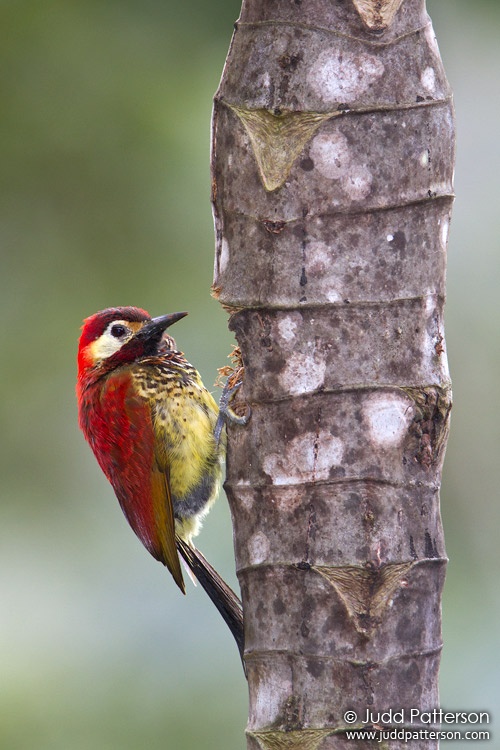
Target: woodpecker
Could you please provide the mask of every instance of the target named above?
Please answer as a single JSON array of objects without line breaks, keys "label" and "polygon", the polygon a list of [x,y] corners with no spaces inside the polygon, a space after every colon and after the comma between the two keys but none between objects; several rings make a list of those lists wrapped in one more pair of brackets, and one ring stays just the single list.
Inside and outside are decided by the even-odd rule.
[{"label": "woodpecker", "polygon": [[[242,656],[243,639],[241,602],[194,545],[193,541],[220,488],[225,447],[222,432],[224,415],[203,383],[198,372],[177,349],[174,339],[166,333],[168,327],[185,317],[186,312],[173,313],[152,319],[145,310],[134,307],[115,307],[103,310],[84,320],[78,348],[77,400],[80,426],[104,473],[113,487],[123,512],[135,533],[152,556],[167,567],[181,591],[186,592],[178,553],[188,568],[200,582],[228,624]],[[231,392],[222,399],[226,408]]]}]

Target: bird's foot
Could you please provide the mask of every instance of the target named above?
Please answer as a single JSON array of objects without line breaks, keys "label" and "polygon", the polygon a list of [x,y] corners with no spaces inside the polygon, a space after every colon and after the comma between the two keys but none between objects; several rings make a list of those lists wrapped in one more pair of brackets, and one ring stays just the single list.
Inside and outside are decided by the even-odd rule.
[{"label": "bird's foot", "polygon": [[229,379],[225,385],[219,401],[219,414],[214,432],[214,434],[217,444],[219,444],[222,431],[225,423],[229,422],[243,426],[247,425],[251,415],[251,409],[249,405],[245,404],[246,413],[243,416],[238,414],[231,408],[230,403],[234,395],[243,383],[238,381],[235,386],[229,386]]}]

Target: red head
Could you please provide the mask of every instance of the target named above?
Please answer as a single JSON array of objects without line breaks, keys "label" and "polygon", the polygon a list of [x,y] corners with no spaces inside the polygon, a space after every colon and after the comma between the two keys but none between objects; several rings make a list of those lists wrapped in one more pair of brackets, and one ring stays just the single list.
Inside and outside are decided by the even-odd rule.
[{"label": "red head", "polygon": [[87,381],[91,382],[104,371],[109,371],[128,362],[132,362],[141,357],[156,353],[165,329],[183,317],[188,313],[175,313],[152,319],[145,310],[134,307],[115,307],[103,310],[84,320],[78,348],[78,384],[80,390]]}]

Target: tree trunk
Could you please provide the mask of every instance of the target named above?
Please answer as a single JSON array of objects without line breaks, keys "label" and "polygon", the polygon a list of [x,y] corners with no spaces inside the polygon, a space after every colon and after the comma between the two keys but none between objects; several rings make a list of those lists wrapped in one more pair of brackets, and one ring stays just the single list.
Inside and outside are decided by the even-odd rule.
[{"label": "tree trunk", "polygon": [[[246,371],[240,397],[252,406],[248,427],[229,427],[226,488],[234,520],[236,559],[245,615],[245,654],[250,696],[248,749],[357,747],[358,742],[346,742],[346,731],[383,724],[391,729],[424,730],[417,748],[436,748],[429,716],[409,713],[438,707],[437,679],[441,646],[440,600],[446,561],[439,507],[439,487],[452,398],[443,333],[445,257],[451,209],[454,154],[453,108],[433,30],[422,0],[244,0],[213,110],[213,203],[217,241],[214,291],[229,313]],[[386,747],[407,748],[401,736],[388,740]]]}]

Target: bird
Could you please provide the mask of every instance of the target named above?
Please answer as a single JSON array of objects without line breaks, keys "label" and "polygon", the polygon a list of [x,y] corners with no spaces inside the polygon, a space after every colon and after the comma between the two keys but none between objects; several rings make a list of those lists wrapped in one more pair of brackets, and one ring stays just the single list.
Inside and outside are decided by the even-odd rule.
[{"label": "bird", "polygon": [[[112,486],[128,523],[151,555],[167,567],[180,590],[186,592],[180,561],[181,557],[190,576],[199,581],[229,626],[242,658],[244,643],[241,601],[194,545],[193,538],[199,533],[203,520],[216,498],[222,481],[225,444],[223,432],[224,421],[229,414],[228,403],[237,386],[223,391],[220,410],[210,392],[206,389],[198,372],[187,360],[167,331],[169,327],[186,316],[187,312],[177,312],[153,318],[142,307],[108,307],[83,320],[78,349],[77,401],[79,425],[102,470]],[[244,423],[244,418],[234,416],[235,420]]]}]

